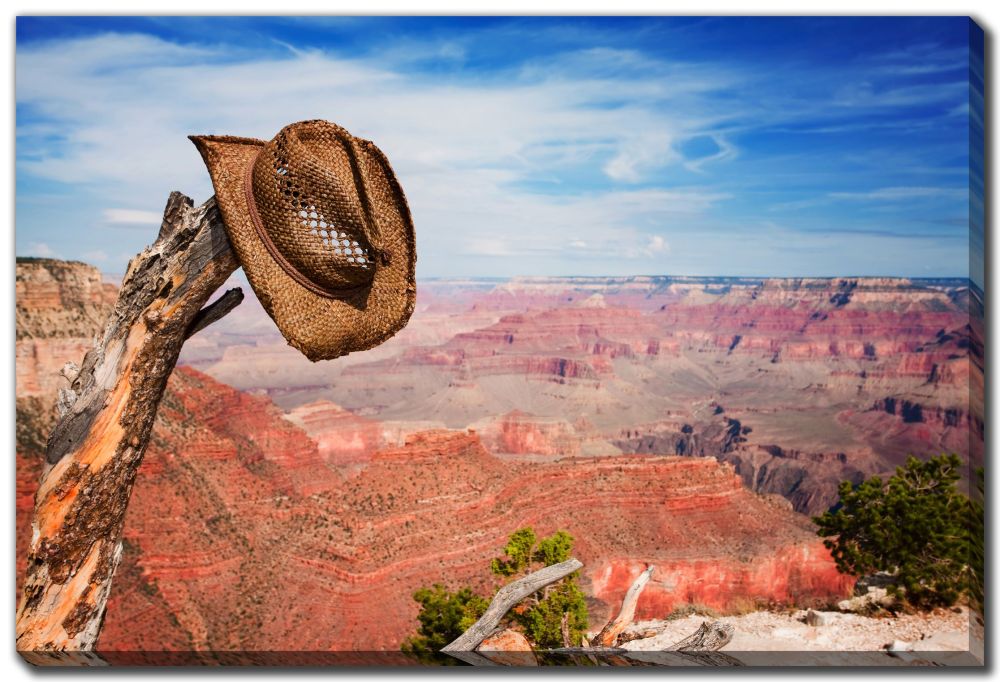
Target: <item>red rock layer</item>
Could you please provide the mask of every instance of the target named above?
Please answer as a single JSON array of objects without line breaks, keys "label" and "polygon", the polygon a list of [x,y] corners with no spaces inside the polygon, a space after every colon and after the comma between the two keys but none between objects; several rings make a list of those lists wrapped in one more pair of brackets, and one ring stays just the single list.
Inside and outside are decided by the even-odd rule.
[{"label": "red rock layer", "polygon": [[539,419],[520,411],[516,410],[481,425],[476,425],[476,431],[485,446],[493,453],[531,454],[550,456],[572,456],[579,455],[583,438],[572,425],[564,421]]},{"label": "red rock layer", "polygon": [[367,463],[371,456],[383,443],[382,429],[378,422],[354,414],[328,401],[319,401],[298,407],[286,415],[287,419],[305,431],[316,443],[320,454],[327,464],[339,467],[351,467]]}]

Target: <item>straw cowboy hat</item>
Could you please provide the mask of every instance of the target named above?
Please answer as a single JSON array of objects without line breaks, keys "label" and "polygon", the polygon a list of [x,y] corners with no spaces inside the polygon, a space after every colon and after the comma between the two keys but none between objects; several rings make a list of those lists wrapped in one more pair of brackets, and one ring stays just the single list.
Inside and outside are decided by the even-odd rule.
[{"label": "straw cowboy hat", "polygon": [[354,137],[344,129],[328,121],[314,120],[287,125],[270,141],[228,136],[191,136],[208,167],[227,234],[254,291],[288,342],[313,361],[329,359],[376,346],[405,326],[414,307],[416,289],[414,230],[406,199],[385,155],[372,142]]}]

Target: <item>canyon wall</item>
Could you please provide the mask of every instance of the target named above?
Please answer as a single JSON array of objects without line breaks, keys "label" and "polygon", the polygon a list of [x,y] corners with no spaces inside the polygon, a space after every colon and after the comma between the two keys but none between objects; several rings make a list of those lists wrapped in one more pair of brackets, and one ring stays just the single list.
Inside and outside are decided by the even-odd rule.
[{"label": "canyon wall", "polygon": [[[888,279],[805,279],[580,278],[434,282],[422,287],[415,318],[398,337],[371,352],[313,366],[284,346],[252,297],[234,315],[192,339],[168,387],[127,518],[123,562],[114,588],[100,646],[107,651],[286,649],[394,649],[415,627],[414,589],[435,582],[495,589],[487,564],[515,528],[532,524],[540,534],[563,528],[574,534],[596,626],[647,563],[658,568],[639,605],[639,617],[656,617],[688,602],[737,611],[757,603],[807,603],[834,600],[849,588],[801,512],[815,513],[835,504],[837,483],[893,470],[907,456],[957,452],[972,464],[982,463],[984,352],[982,295],[961,282]],[[28,258],[17,265],[17,557],[21,574],[33,494],[65,362],[80,362],[113,302],[114,289],[89,265]]]}]

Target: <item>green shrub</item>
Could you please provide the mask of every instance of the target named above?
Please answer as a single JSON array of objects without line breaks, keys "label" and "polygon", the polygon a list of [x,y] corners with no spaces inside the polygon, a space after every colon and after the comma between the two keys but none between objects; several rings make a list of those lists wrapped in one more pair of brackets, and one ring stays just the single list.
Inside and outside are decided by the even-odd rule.
[{"label": "green shrub", "polygon": [[[578,643],[588,626],[588,613],[585,598],[577,583],[578,574],[574,573],[526,598],[508,613],[503,625],[521,630],[535,647],[558,647],[563,645],[563,624],[564,618],[571,643]],[[426,662],[445,662],[435,656],[437,652],[464,632],[485,612],[490,600],[475,594],[466,586],[452,593],[439,583],[429,588],[422,588],[413,594],[420,607],[418,632],[403,643],[402,650]],[[539,539],[531,527],[517,529],[509,538],[504,548],[505,556],[491,560],[491,573],[504,578],[503,585],[543,567],[563,562],[570,558],[574,540],[570,534],[561,530],[548,537]]]},{"label": "green shrub", "polygon": [[437,662],[433,655],[463,633],[483,615],[489,602],[482,597],[473,593],[468,587],[464,587],[455,592],[450,592],[442,584],[435,584],[429,588],[421,588],[414,593],[413,598],[422,606],[418,618],[420,625],[416,634],[406,639],[401,648],[403,652],[412,654],[420,660]]},{"label": "green shrub", "polygon": [[[982,529],[982,509],[957,489],[961,462],[956,455],[943,455],[922,461],[912,457],[887,480],[874,476],[854,487],[848,481],[840,484],[840,506],[814,518],[826,546],[830,549],[840,571],[860,577],[884,570],[895,577],[891,592],[914,606],[923,608],[953,604],[963,595],[973,595],[982,573],[981,530],[976,530],[976,519]],[[980,550],[976,558],[977,534]]]}]

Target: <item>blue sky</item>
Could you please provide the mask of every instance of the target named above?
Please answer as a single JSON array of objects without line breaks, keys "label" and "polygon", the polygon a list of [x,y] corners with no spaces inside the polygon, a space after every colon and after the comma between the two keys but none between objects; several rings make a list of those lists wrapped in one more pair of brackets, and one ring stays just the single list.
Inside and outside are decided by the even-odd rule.
[{"label": "blue sky", "polygon": [[978,31],[964,18],[241,18],[21,18],[17,22],[17,254],[83,259],[115,274],[154,237],[168,191],[178,189],[201,201],[211,195],[211,182],[187,134],[220,133],[269,138],[290,121],[324,117],[376,142],[389,156],[411,204],[417,229],[419,276],[627,274],[818,276],[858,275],[970,276],[981,283],[981,265],[970,252],[969,225],[982,201],[970,196],[970,134],[970,32]]}]

